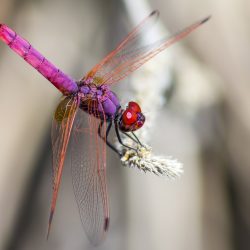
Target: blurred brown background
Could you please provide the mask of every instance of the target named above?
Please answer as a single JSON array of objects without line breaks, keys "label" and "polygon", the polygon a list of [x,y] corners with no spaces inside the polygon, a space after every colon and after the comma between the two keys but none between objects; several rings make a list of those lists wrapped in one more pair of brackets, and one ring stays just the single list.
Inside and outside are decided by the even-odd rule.
[{"label": "blurred brown background", "polygon": [[[208,23],[177,45],[169,49],[173,59],[165,68],[171,72],[171,86],[164,94],[167,102],[159,112],[156,124],[152,127],[153,135],[151,144],[157,153],[174,156],[184,163],[184,174],[178,181],[169,181],[131,169],[121,168],[119,160],[112,152],[108,152],[108,174],[111,211],[111,222],[110,231],[106,240],[98,249],[126,249],[217,250],[250,249],[250,181],[250,108],[250,76],[249,71],[250,59],[250,32],[249,23],[250,5],[248,0],[231,1],[157,0],[146,1],[114,0],[51,0],[0,0],[0,20],[10,26],[26,39],[61,69],[78,79],[116,45],[131,28],[131,12],[136,11],[139,15],[146,16],[150,10],[159,9],[161,13],[160,21],[171,33],[211,13],[212,18]],[[0,250],[21,249],[25,250],[42,249],[94,249],[88,242],[81,225],[72,189],[69,164],[66,164],[55,216],[49,241],[45,240],[51,195],[51,160],[50,129],[53,113],[60,96],[57,90],[45,79],[24,62],[5,45],[0,44],[0,111],[1,115],[0,146]],[[123,97],[130,79],[115,87],[118,94],[125,104],[128,100]],[[146,8],[137,8],[138,1],[142,4]]]}]

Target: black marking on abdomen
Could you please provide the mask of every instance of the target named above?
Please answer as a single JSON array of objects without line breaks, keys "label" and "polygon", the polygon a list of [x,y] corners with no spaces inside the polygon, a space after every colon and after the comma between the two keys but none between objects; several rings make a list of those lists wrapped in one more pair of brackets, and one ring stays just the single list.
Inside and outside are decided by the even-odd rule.
[{"label": "black marking on abdomen", "polygon": [[8,45],[11,49],[13,47],[11,47],[14,42],[17,38],[18,36],[16,32],[15,33],[15,34],[13,38],[8,44]]}]

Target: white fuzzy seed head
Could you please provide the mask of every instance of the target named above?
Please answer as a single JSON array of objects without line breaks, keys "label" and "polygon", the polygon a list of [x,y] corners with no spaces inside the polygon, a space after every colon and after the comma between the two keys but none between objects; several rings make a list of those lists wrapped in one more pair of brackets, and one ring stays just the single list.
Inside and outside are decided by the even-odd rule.
[{"label": "white fuzzy seed head", "polygon": [[160,176],[166,177],[170,179],[174,179],[180,176],[183,172],[182,163],[179,162],[171,157],[167,157],[157,156],[153,155],[151,147],[147,146],[142,146],[138,145],[137,152],[134,150],[127,149],[123,149],[123,155],[121,158],[121,162],[124,166],[128,167],[137,168],[142,171],[154,173],[155,175]]}]

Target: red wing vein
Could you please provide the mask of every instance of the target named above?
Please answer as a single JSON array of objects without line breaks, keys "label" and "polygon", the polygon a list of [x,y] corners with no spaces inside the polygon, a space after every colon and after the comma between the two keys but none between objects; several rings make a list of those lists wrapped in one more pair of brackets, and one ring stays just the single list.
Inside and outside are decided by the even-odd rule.
[{"label": "red wing vein", "polygon": [[154,12],[143,20],[120,44],[120,45],[98,64],[87,74],[87,78],[92,77],[94,82],[96,85],[105,84],[112,84],[116,83],[144,64],[150,59],[171,45],[180,40],[186,36],[205,22],[210,18],[208,17],[191,25],[170,37],[153,42],[152,41],[145,45],[145,38],[148,33],[147,33],[156,21],[159,14],[158,12]]},{"label": "red wing vein", "polygon": [[56,110],[52,126],[52,140],[53,162],[53,192],[49,220],[48,231],[47,236],[48,238],[49,234],[54,213],[58,194],[62,173],[65,156],[70,135],[76,112],[78,105],[78,97],[65,97],[59,104]]},{"label": "red wing vein", "polygon": [[[106,146],[103,140],[100,139],[98,135],[98,128],[100,121],[100,114],[97,109],[99,103],[92,101],[89,104],[89,112],[93,112],[93,115],[89,115],[81,110],[77,113],[75,125],[73,128],[72,147],[71,153],[72,157],[71,162],[73,183],[74,191],[82,223],[86,233],[91,242],[96,245],[100,243],[104,237],[107,230],[105,224],[109,216],[109,212],[107,199],[106,176],[106,149],[105,151]],[[89,134],[85,132],[89,130]],[[101,115],[105,117],[104,114]]]}]

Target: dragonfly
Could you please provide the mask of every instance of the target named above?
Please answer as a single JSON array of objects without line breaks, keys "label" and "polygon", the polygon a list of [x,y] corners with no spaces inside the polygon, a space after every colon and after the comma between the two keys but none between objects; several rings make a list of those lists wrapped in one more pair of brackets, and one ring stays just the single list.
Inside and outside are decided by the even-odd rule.
[{"label": "dragonfly", "polygon": [[210,19],[210,16],[198,21],[169,37],[146,44],[139,43],[159,18],[159,11],[155,10],[144,19],[120,42],[118,46],[96,65],[81,79],[77,81],[63,72],[48,60],[28,42],[5,24],[0,24],[0,39],[55,86],[63,95],[57,107],[53,117],[51,137],[52,141],[53,164],[52,171],[53,175],[52,180],[53,191],[48,225],[47,239],[49,235],[55,210],[66,155],[69,143],[72,139],[72,144],[70,152],[71,158],[71,166],[74,192],[79,211],[82,224],[88,238],[93,245],[99,245],[105,237],[109,227],[110,221],[106,174],[106,150],[107,146],[121,157],[122,153],[107,138],[113,125],[118,141],[126,148],[132,148],[123,142],[121,134],[125,135],[136,143],[141,144],[134,132],[142,127],[145,121],[145,117],[138,103],[131,101],[125,108],[121,107],[118,97],[111,89],[112,85],[119,82],[163,50],[185,37]]}]

